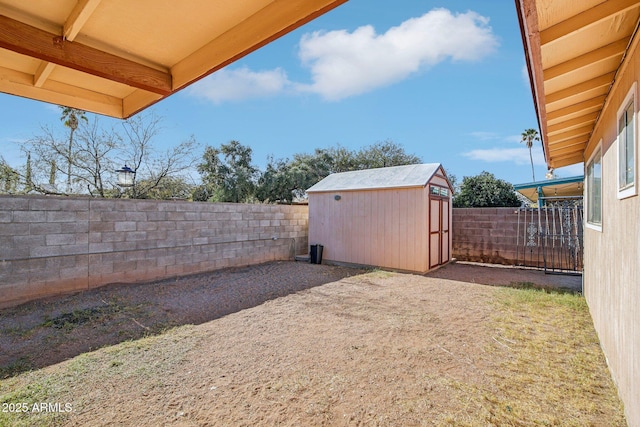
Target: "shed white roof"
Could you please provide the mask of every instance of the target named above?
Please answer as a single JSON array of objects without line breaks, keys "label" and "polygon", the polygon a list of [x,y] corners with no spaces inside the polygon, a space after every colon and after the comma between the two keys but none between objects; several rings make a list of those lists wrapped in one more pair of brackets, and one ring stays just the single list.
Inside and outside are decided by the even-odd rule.
[{"label": "shed white roof", "polygon": [[308,193],[317,192],[359,190],[393,188],[421,187],[427,184],[441,165],[438,163],[431,163],[427,164],[423,164],[400,166],[354,171],[331,174],[307,190]]}]

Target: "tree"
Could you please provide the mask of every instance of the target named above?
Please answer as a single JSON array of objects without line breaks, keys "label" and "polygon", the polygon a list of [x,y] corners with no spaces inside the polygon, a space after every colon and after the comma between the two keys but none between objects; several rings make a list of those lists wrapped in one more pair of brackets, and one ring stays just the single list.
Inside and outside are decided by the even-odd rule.
[{"label": "tree", "polygon": [[291,203],[293,196],[293,192],[295,185],[292,178],[290,165],[288,159],[284,160],[282,159],[274,160],[273,157],[269,157],[266,169],[260,176],[256,190],[256,198],[262,202],[270,202]]},{"label": "tree", "polygon": [[[23,144],[21,148],[25,154],[31,153],[32,164],[31,183],[35,191],[50,194],[57,194],[55,187],[57,174],[62,175],[66,181],[67,193],[87,193],[95,197],[122,197],[141,198],[156,197],[153,193],[154,189],[164,187],[156,193],[166,195],[170,188],[176,189],[177,193],[173,197],[184,198],[184,192],[181,186],[162,184],[168,177],[187,180],[179,175],[193,167],[196,160],[194,153],[197,143],[193,137],[163,152],[155,147],[160,128],[160,118],[153,115],[140,115],[121,123],[121,128],[105,128],[96,116],[89,121],[81,110],[63,108],[64,125],[71,129],[69,138],[63,137],[51,127],[43,126],[39,134]],[[136,171],[136,184],[133,188],[124,190],[117,186],[115,169],[127,163]]]},{"label": "tree", "polygon": [[110,179],[113,179],[113,173],[115,166],[112,156],[120,147],[118,143],[117,138],[112,132],[108,132],[102,129],[97,118],[94,118],[89,124],[81,129],[77,136],[76,150],[73,161],[76,172],[75,176],[76,182],[81,183],[92,196],[106,197],[106,191],[113,185],[108,185]]},{"label": "tree", "polygon": [[355,156],[356,168],[351,170],[371,169],[376,168],[398,166],[413,164],[418,164],[422,163],[422,159],[416,155],[406,153],[402,146],[389,139],[368,146],[358,151]]},{"label": "tree", "polygon": [[258,169],[252,163],[252,148],[243,145],[237,141],[233,140],[226,144],[222,144],[219,148],[207,146],[203,155],[203,162],[196,166],[203,179],[204,191],[210,201],[244,203],[249,202],[254,198]]},{"label": "tree", "polygon": [[27,156],[25,175],[25,187],[26,192],[29,192],[33,187],[33,178],[31,160],[31,153],[29,152],[28,151]]},{"label": "tree", "polygon": [[480,174],[472,177],[464,177],[459,191],[455,196],[453,200],[453,206],[466,208],[471,207],[515,207],[520,206],[520,202],[512,185],[504,180],[498,179],[491,173],[484,171]]},{"label": "tree", "polygon": [[[166,186],[164,181],[170,178],[184,178],[179,175],[194,167],[196,161],[195,150],[198,145],[194,136],[162,152],[158,151],[155,146],[155,139],[160,132],[161,118],[155,115],[139,115],[122,122],[123,135],[116,133],[115,137],[119,140],[118,144],[121,148],[120,158],[135,171],[133,187],[118,194],[119,197],[126,196],[139,199],[152,198],[155,190],[164,186],[165,191],[168,188],[179,188],[174,186]],[[183,198],[183,191],[170,197]]]},{"label": "tree", "polygon": [[289,203],[296,198],[304,197],[308,188],[332,173],[344,172],[357,170],[422,163],[418,156],[406,153],[403,147],[390,140],[386,140],[354,151],[349,150],[339,145],[323,149],[316,149],[313,154],[295,154],[292,160],[276,160],[270,159],[266,169],[259,179],[256,195],[259,201]]},{"label": "tree", "polygon": [[69,119],[72,133],[68,142],[62,141],[52,128],[43,125],[41,134],[26,142],[21,149],[29,154],[33,151],[35,168],[31,179],[31,186],[37,191],[48,193],[55,192],[56,178],[58,171],[65,176],[66,186],[65,194],[82,193],[88,193],[95,196],[104,197],[109,179],[113,178],[113,163],[112,156],[119,147],[113,134],[102,129],[96,117],[90,122],[85,118],[87,124],[79,127],[76,119]]},{"label": "tree", "polygon": [[533,129],[526,129],[521,135],[522,138],[520,142],[524,142],[529,150],[531,165],[533,182],[535,182],[535,175],[532,154],[532,147],[534,141],[541,141],[537,130]]},{"label": "tree", "polygon": [[85,111],[69,107],[61,107],[61,119],[66,127],[70,129],[68,149],[66,153],[67,167],[67,193],[72,193],[72,169],[74,157],[73,148],[73,139],[74,133],[78,128],[79,124],[79,120],[87,121]]},{"label": "tree", "polygon": [[305,165],[304,161],[292,162],[287,159],[281,159],[275,160],[270,156],[265,172],[260,177],[256,191],[256,198],[262,202],[274,202],[291,204],[297,198],[303,197],[306,189],[312,185],[310,180],[309,169],[300,166]]},{"label": "tree", "polygon": [[[187,200],[191,198],[194,186],[188,183],[184,177],[176,176],[167,176],[165,179],[161,180],[159,184],[152,187],[146,194],[146,199],[171,200]],[[137,184],[141,186],[146,186],[151,183],[143,181]]]},{"label": "tree", "polygon": [[20,174],[15,169],[8,165],[2,156],[0,156],[0,193],[7,193],[12,194],[18,192],[18,186],[20,182]]},{"label": "tree", "polygon": [[320,155],[319,160],[323,161],[328,167],[329,173],[337,173],[355,170],[359,169],[357,162],[357,153],[346,148],[338,144],[338,145],[324,149],[316,150],[316,155]]},{"label": "tree", "polygon": [[56,162],[54,158],[51,162],[50,167],[49,179],[48,184],[54,186],[56,181]]}]

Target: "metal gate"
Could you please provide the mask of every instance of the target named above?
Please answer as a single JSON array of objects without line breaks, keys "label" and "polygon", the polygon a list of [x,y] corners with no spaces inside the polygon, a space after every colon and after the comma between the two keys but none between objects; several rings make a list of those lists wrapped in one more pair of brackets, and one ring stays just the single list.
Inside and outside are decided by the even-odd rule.
[{"label": "metal gate", "polygon": [[582,197],[570,197],[566,198],[550,197],[543,200],[544,206],[536,208],[519,208],[518,213],[517,240],[517,265],[544,269],[547,273],[558,273],[581,274],[583,267],[583,208]]}]

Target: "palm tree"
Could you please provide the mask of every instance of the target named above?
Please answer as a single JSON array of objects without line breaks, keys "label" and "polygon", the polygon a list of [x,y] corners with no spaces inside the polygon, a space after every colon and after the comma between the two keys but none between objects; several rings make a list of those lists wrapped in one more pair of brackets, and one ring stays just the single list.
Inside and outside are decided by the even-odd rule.
[{"label": "palm tree", "polygon": [[61,107],[61,119],[66,127],[70,127],[69,145],[67,155],[67,193],[71,193],[71,169],[73,161],[72,153],[73,145],[73,136],[79,124],[79,119],[83,119],[85,122],[88,121],[84,112],[85,111],[69,107]]},{"label": "palm tree", "polygon": [[534,141],[541,141],[537,130],[533,129],[527,129],[521,134],[522,138],[520,142],[524,142],[528,148],[530,153],[530,156],[532,172],[533,182],[535,182],[535,175],[532,154],[532,147]]}]

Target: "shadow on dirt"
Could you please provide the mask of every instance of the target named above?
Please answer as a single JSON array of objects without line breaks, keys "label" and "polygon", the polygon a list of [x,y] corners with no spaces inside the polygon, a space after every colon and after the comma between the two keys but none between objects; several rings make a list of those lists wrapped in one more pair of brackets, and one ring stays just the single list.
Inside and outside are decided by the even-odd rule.
[{"label": "shadow on dirt", "polygon": [[543,270],[525,269],[508,266],[461,262],[455,262],[426,274],[426,277],[431,277],[494,286],[503,286],[544,290],[548,292],[569,293],[582,293],[582,276],[575,275],[546,274]]},{"label": "shadow on dirt", "polygon": [[170,328],[188,324],[201,324],[249,308],[257,306],[267,301],[365,272],[358,269],[284,261],[239,268],[232,268],[201,274],[141,284],[111,285],[81,293],[30,302],[13,308],[0,310],[0,379],[5,379],[26,371],[51,365],[98,348],[161,333]]}]

